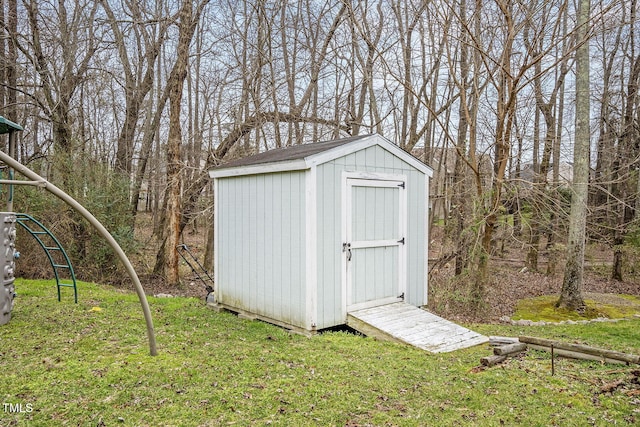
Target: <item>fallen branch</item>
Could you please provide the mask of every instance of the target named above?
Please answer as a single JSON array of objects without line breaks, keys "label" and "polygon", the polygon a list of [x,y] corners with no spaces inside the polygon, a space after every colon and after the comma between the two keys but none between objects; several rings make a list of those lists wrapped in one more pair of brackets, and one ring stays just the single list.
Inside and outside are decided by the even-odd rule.
[{"label": "fallen branch", "polygon": [[527,350],[527,344],[523,343],[512,343],[514,344],[509,344],[498,347],[495,347],[493,351],[495,355],[512,355]]},{"label": "fallen branch", "polygon": [[510,344],[519,343],[519,339],[518,338],[510,337],[494,336],[490,336],[489,339],[489,344],[492,346],[500,346]]},{"label": "fallen branch", "polygon": [[530,348],[536,348],[533,346],[543,347],[542,349],[548,351],[553,347],[558,355],[562,355],[561,352],[572,354],[579,354],[584,357],[571,357],[574,358],[579,358],[587,360],[596,360],[613,361],[613,363],[629,363],[640,364],[640,356],[602,349],[585,345],[566,343],[560,341],[524,336],[518,337],[521,342],[528,343]]},{"label": "fallen branch", "polygon": [[515,342],[511,342],[518,339],[510,339],[510,344],[503,345],[498,347],[494,347],[493,351],[494,355],[480,358],[480,361],[483,366],[491,367],[501,363],[505,361],[509,357],[513,357],[519,354],[527,349],[527,345],[523,343]]},{"label": "fallen branch", "polygon": [[[595,355],[571,351],[567,350],[559,349],[553,346],[555,356],[583,360],[599,361],[608,363],[627,364],[627,362],[617,359],[613,359]],[[527,347],[536,350],[551,352],[551,347],[538,345],[528,343]]]},{"label": "fallen branch", "polygon": [[483,366],[491,367],[503,362],[507,359],[507,356],[503,355],[493,355],[491,356],[481,357],[480,361]]}]

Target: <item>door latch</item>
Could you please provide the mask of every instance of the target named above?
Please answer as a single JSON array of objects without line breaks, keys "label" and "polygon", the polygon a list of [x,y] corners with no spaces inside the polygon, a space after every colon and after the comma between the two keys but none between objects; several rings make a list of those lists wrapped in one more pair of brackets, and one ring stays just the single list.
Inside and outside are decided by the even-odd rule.
[{"label": "door latch", "polygon": [[352,254],[351,253],[351,244],[349,243],[343,243],[343,252],[346,252],[347,261],[350,261],[351,259]]}]

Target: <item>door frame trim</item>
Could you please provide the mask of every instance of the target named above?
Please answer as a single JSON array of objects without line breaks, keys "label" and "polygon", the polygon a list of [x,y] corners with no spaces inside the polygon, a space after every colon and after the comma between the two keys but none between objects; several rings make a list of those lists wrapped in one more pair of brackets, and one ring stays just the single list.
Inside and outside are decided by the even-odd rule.
[{"label": "door frame trim", "polygon": [[[348,180],[361,180],[365,187],[383,187],[392,188],[403,182],[404,187],[400,187],[399,200],[399,225],[401,237],[407,238],[407,208],[407,191],[408,180],[406,175],[400,174],[377,173],[354,171],[342,171],[341,194],[342,203],[341,210],[341,220],[342,226],[340,250],[342,251],[342,243],[347,241],[350,230],[349,220],[351,213],[351,203],[349,186],[354,186]],[[342,313],[345,320],[349,310],[353,310],[375,306],[401,301],[399,297],[388,298],[362,303],[348,305],[349,293],[349,276],[347,254],[341,253],[341,263]],[[407,286],[406,282],[407,272],[407,246],[406,242],[398,245],[398,295],[406,293]],[[384,186],[385,181],[390,183]],[[360,246],[356,244],[355,249]],[[380,183],[384,185],[374,185]],[[383,243],[387,241],[379,241]]]}]

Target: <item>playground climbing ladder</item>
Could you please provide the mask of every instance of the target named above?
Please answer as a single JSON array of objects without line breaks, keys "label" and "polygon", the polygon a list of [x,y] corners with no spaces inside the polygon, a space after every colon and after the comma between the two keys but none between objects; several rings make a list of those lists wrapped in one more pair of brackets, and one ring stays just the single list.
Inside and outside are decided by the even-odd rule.
[{"label": "playground climbing ladder", "polygon": [[35,238],[45,252],[52,266],[56,281],[59,302],[61,299],[61,287],[68,287],[73,288],[74,292],[74,302],[78,303],[77,286],[74,271],[68,256],[58,240],[49,229],[30,215],[22,213],[16,213],[16,222]]}]

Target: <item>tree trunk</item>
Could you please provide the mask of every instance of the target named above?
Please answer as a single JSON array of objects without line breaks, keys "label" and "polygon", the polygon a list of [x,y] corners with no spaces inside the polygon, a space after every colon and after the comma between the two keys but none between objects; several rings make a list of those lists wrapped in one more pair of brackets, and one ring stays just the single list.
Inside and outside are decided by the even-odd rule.
[{"label": "tree trunk", "polygon": [[509,211],[513,213],[513,232],[514,236],[519,237],[521,236],[522,226],[522,218],[520,202],[521,183],[521,172],[523,148],[523,138],[522,132],[518,130],[517,119],[514,123],[516,131],[516,138],[518,142],[518,146],[514,176],[516,182],[515,189],[515,193],[512,201],[511,202]]},{"label": "tree trunk", "polygon": [[[0,64],[0,81],[7,81],[7,76],[10,59],[8,58],[8,54],[6,50],[5,37],[0,37],[0,56],[3,58],[7,57],[7,61]],[[5,17],[5,0],[0,0],[0,25],[9,28],[9,24]],[[6,89],[4,85],[0,85],[0,105],[4,106],[7,104],[6,99]],[[12,120],[9,116],[8,118]]]},{"label": "tree trunk", "polygon": [[488,279],[488,267],[492,249],[492,238],[498,222],[498,218],[501,202],[501,197],[506,168],[509,159],[511,147],[511,136],[516,105],[517,83],[516,79],[522,76],[515,77],[512,73],[511,60],[516,33],[513,18],[513,6],[509,0],[498,2],[503,15],[506,33],[504,47],[501,54],[497,82],[497,104],[496,108],[497,114],[494,153],[494,174],[486,212],[484,228],[481,243],[481,252],[478,262],[478,271],[473,292],[473,296],[479,304],[484,297],[485,290]]},{"label": "tree trunk", "polygon": [[[6,104],[2,104],[7,106],[7,118],[15,122],[18,122],[17,111],[17,98],[16,94],[17,82],[17,51],[15,43],[11,39],[8,43],[8,54],[7,58],[8,62],[6,66],[6,81],[9,87],[6,96]],[[17,4],[17,0],[9,0],[8,5],[8,31],[12,34],[16,36],[18,31]]]},{"label": "tree trunk", "polygon": [[[565,91],[565,83],[563,79],[558,89],[558,94],[559,98],[556,112],[557,124],[552,152],[553,156],[553,181],[554,185],[553,200],[557,207],[562,203],[560,194],[558,190],[560,185],[561,140],[562,142]],[[560,216],[557,209],[552,209],[550,221],[550,229],[548,233],[547,246],[548,251],[554,247],[555,243],[560,226]],[[568,59],[568,41],[567,37],[568,29],[568,12],[565,10],[562,17],[562,33],[563,41],[562,54]],[[560,73],[566,75],[569,68],[565,59],[561,66]],[[548,268],[555,265],[555,259],[554,262],[548,263],[547,275],[551,275],[554,273]]]},{"label": "tree trunk", "polygon": [[189,57],[189,47],[201,13],[208,0],[204,0],[199,6],[194,16],[193,3],[190,1],[183,1],[179,16],[179,37],[177,49],[177,58],[168,80],[170,109],[169,118],[169,132],[166,151],[167,161],[167,187],[164,206],[165,218],[163,230],[162,245],[157,257],[154,272],[164,276],[168,285],[180,285],[178,268],[179,264],[179,256],[177,249],[181,235],[182,209],[182,154],[181,150],[182,140],[181,114],[183,88],[186,76]]},{"label": "tree trunk", "polygon": [[638,81],[640,77],[640,55],[630,61],[630,71],[627,87],[625,113],[623,119],[624,128],[618,144],[618,158],[614,169],[615,177],[613,185],[614,190],[613,195],[618,199],[617,220],[614,235],[614,260],[612,272],[612,279],[622,281],[622,263],[624,258],[622,249],[628,232],[629,224],[633,221],[634,215],[633,208],[637,204],[632,193],[637,186],[631,162],[637,158],[637,144],[638,139],[636,111],[638,88]]},{"label": "tree trunk", "polygon": [[[456,148],[457,153],[454,168],[454,188],[452,217],[454,224],[453,230],[456,243],[455,275],[460,275],[467,266],[468,254],[468,242],[463,234],[467,209],[467,203],[466,178],[464,156],[466,156],[466,147],[468,127],[467,83],[469,76],[469,60],[468,56],[469,32],[464,30],[460,44],[460,91],[458,129]],[[466,24],[466,0],[460,0],[460,21]]]},{"label": "tree trunk", "polygon": [[211,273],[214,273],[214,241],[215,231],[214,226],[215,222],[214,213],[214,209],[212,209],[212,213],[207,219],[209,226],[207,227],[206,238],[205,252],[203,264],[206,270]]},{"label": "tree trunk", "polygon": [[[529,248],[527,252],[525,264],[527,268],[533,271],[537,271],[540,231],[540,217],[543,215],[539,212],[540,208],[537,203],[532,203],[532,213],[531,222],[529,228],[530,232],[529,239]],[[540,138],[540,109],[536,107],[534,118],[533,147],[533,160],[532,164],[533,168],[532,190],[529,196],[531,200],[537,199],[537,190],[540,186],[538,185],[540,180],[539,152]],[[541,77],[537,76],[538,82]]]},{"label": "tree trunk", "polygon": [[[130,208],[133,218],[136,216],[138,208],[138,201],[141,193],[142,185],[148,162],[153,147],[153,143],[157,136],[157,131],[159,128],[166,102],[169,96],[168,86],[158,98],[155,105],[156,109],[152,119],[148,115],[140,151],[139,161],[133,184]],[[151,192],[151,184],[149,184],[148,192]],[[154,103],[149,99],[150,106]],[[156,214],[154,211],[154,218]]]},{"label": "tree trunk", "polygon": [[574,161],[573,192],[571,205],[566,268],[560,297],[556,304],[557,307],[565,307],[572,310],[584,309],[584,302],[582,293],[584,262],[585,236],[587,207],[589,168],[590,124],[590,103],[589,74],[590,70],[589,43],[587,36],[587,30],[590,12],[590,0],[580,0],[578,12],[577,31],[577,39],[580,44],[576,51],[576,130],[574,146]]}]

